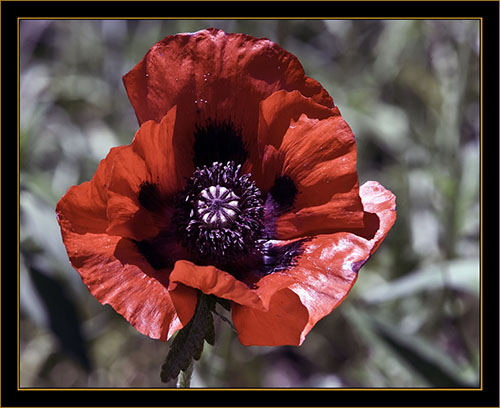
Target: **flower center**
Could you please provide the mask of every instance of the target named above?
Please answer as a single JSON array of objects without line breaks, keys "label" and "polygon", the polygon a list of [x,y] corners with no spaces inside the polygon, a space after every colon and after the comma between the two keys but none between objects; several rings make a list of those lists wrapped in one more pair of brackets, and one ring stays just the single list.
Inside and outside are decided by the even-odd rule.
[{"label": "flower center", "polygon": [[239,175],[241,165],[236,166],[234,162],[223,164],[215,161],[210,167],[205,166],[197,168],[176,200],[176,211],[174,217],[178,237],[183,246],[193,254],[197,262],[224,266],[238,261],[238,257],[245,256],[258,251],[258,242],[262,235],[264,215],[264,208],[260,190],[256,187],[255,182],[250,180],[250,174]]},{"label": "flower center", "polygon": [[240,212],[238,207],[239,197],[226,187],[216,185],[218,186],[211,186],[202,190],[198,197],[197,208],[198,217],[207,225],[207,228],[218,228],[230,226],[234,221],[238,213]]}]

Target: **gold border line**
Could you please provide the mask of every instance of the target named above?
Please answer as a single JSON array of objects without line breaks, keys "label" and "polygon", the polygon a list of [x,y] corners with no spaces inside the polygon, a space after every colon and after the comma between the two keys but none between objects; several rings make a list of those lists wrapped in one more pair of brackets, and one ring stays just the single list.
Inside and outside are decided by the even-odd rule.
[{"label": "gold border line", "polygon": [[[216,17],[212,16],[202,17],[152,17],[144,16],[142,17],[17,17],[18,20],[101,20],[99,21],[108,20],[478,20],[482,21],[482,17]],[[9,1],[32,1],[30,0],[1,0],[0,2]],[[199,1],[197,0],[182,0],[185,1]],[[63,0],[51,0],[54,1],[65,1]],[[89,0],[92,1],[102,1],[100,0]],[[366,1],[364,0],[354,0],[357,1]],[[36,1],[43,1],[41,0],[33,0]],[[112,1],[119,1],[117,0],[109,0]],[[155,1],[162,1],[160,0],[152,0]],[[434,1],[432,0],[424,0],[427,1]]]},{"label": "gold border line", "polygon": [[[151,2],[179,3],[188,2],[200,2],[198,1],[207,2],[212,2],[215,0],[148,0]],[[269,0],[218,0],[216,1],[223,2],[252,3],[257,2],[265,2]],[[383,0],[389,2],[419,2],[417,3],[426,2],[434,2],[437,0]],[[38,2],[44,2],[47,0],[1,0],[1,2]],[[341,2],[345,2],[345,0],[313,0],[316,2],[327,2],[332,3]],[[134,2],[138,3],[142,0],[106,0],[112,2]],[[380,2],[380,0],[349,0],[349,2]],[[279,2],[298,2],[305,3],[305,0],[273,0]],[[439,0],[445,2],[470,2],[470,0]],[[483,2],[499,2],[499,0],[480,0]],[[100,2],[104,0],[85,0],[85,2]],[[56,2],[60,1],[63,2],[67,2],[67,0],[50,0]]]}]

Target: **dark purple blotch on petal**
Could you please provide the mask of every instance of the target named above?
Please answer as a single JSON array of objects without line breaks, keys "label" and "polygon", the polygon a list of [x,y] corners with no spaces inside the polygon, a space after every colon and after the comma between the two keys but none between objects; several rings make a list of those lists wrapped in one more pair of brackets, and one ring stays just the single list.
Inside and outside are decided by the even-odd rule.
[{"label": "dark purple blotch on petal", "polygon": [[368,257],[367,259],[358,261],[353,263],[351,267],[353,272],[358,273],[358,272],[361,268],[367,261],[370,258]]},{"label": "dark purple blotch on petal", "polygon": [[261,267],[265,274],[273,273],[279,271],[284,271],[289,269],[296,264],[297,260],[302,254],[304,250],[304,244],[313,238],[305,238],[284,245],[274,244],[265,245],[261,251],[262,253],[262,259],[263,265]]},{"label": "dark purple blotch on petal", "polygon": [[138,198],[139,203],[147,210],[154,212],[159,212],[164,208],[165,204],[164,200],[162,198],[157,185],[149,182],[145,182],[141,184],[139,193]]},{"label": "dark purple blotch on petal", "polygon": [[218,121],[209,119],[202,125],[196,125],[194,134],[193,159],[195,167],[210,166],[215,162],[223,163],[232,162],[239,164],[243,164],[247,158],[248,154],[243,142],[241,129],[235,127],[233,123],[229,121]]},{"label": "dark purple blotch on petal", "polygon": [[282,176],[277,178],[273,186],[269,192],[269,194],[277,205],[279,211],[282,212],[289,210],[293,205],[298,192],[298,190],[293,180],[287,175]]}]

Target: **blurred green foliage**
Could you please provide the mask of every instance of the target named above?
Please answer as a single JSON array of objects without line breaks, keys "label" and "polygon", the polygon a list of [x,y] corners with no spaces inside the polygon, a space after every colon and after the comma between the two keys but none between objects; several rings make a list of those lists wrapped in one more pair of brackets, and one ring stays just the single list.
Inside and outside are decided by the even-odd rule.
[{"label": "blurred green foliage", "polygon": [[130,143],[138,126],[120,78],[132,68],[153,44],[167,35],[211,27],[272,39],[297,56],[307,72],[328,90],[357,137],[359,183],[376,179],[397,195],[398,220],[384,243],[361,271],[357,284],[341,306],[317,324],[301,347],[243,347],[227,323],[216,318],[216,347],[206,346],[201,361],[196,364],[191,386],[208,387],[433,387],[478,386],[480,350],[479,183],[480,170],[479,59],[480,26],[478,20],[86,20],[23,20],[20,24],[20,351],[20,383],[22,387],[163,387],[158,373],[169,345],[141,335],[108,306],[102,306],[92,297],[68,262],[55,216],[55,204],[70,186],[89,180],[111,147]]}]

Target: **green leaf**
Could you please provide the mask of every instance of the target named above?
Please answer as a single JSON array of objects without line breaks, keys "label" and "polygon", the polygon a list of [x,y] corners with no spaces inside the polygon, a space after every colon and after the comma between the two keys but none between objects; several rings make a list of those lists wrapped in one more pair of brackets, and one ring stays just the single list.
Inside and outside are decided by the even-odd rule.
[{"label": "green leaf", "polygon": [[413,295],[424,290],[430,290],[443,289],[443,287],[449,287],[468,291],[474,294],[479,294],[479,276],[480,278],[479,261],[477,258],[465,258],[427,265],[408,275],[387,283],[377,285],[377,287],[367,287],[361,292],[361,296],[365,302],[372,303],[377,303],[384,302]]},{"label": "green leaf", "polygon": [[452,388],[463,388],[474,387],[475,385],[469,384],[457,377],[456,372],[458,372],[457,367],[452,366],[450,362],[434,348],[413,337],[405,336],[391,326],[375,319],[371,319],[372,326],[374,330],[396,354],[424,378],[430,384],[435,387]]},{"label": "green leaf", "polygon": [[170,349],[162,366],[160,375],[162,382],[168,382],[178,376],[181,371],[185,371],[189,369],[193,360],[199,360],[203,351],[204,342],[205,340],[210,344],[214,344],[215,338],[212,312],[215,306],[215,302],[214,297],[199,293],[196,309],[192,319],[185,327],[178,332],[173,341]]},{"label": "green leaf", "polygon": [[214,346],[215,342],[215,331],[213,315],[210,313],[209,315],[208,330],[205,336],[205,341],[212,346]]},{"label": "green leaf", "polygon": [[62,283],[52,277],[47,272],[32,264],[29,269],[31,278],[48,316],[50,329],[59,341],[62,349],[74,358],[87,372],[91,372],[91,362],[88,353],[86,342],[83,333],[81,329],[80,320],[76,307],[71,297]]}]

